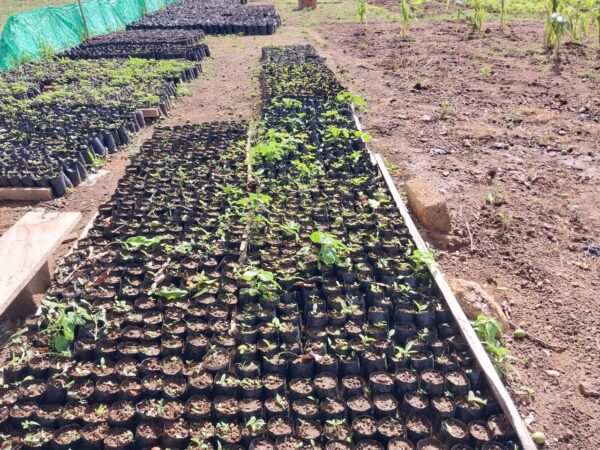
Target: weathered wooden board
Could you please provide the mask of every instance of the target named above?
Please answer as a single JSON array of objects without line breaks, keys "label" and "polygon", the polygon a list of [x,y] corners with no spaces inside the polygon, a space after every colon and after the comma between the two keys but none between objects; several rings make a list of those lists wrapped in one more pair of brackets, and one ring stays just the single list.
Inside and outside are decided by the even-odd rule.
[{"label": "weathered wooden board", "polygon": [[50,255],[61,244],[65,238],[76,226],[81,218],[81,214],[77,212],[61,213],[55,212],[33,211],[27,213],[0,238],[0,314],[4,313],[11,304],[28,285],[40,270],[45,266]]},{"label": "weathered wooden board", "polygon": [[143,113],[144,118],[159,118],[161,115],[159,108],[144,108],[146,109],[141,109],[142,115]]},{"label": "weathered wooden board", "polygon": [[41,201],[52,200],[54,197],[51,188],[0,188],[0,200],[21,201]]}]

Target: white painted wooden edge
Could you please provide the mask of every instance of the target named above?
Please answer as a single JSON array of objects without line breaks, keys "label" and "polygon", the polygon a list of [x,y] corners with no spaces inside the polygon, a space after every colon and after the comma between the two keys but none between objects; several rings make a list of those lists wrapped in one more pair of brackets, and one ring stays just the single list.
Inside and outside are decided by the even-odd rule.
[{"label": "white painted wooden edge", "polygon": [[[487,380],[490,389],[496,397],[506,417],[512,425],[521,444],[523,450],[538,450],[513,401],[493,365],[489,357],[447,282],[439,264],[434,262],[427,265],[462,334],[470,348]],[[415,244],[420,251],[429,251],[427,246],[414,222],[397,189],[382,156],[367,149],[373,162],[386,184],[393,198]],[[358,130],[363,131],[355,111],[354,105],[352,105],[353,117]]]}]

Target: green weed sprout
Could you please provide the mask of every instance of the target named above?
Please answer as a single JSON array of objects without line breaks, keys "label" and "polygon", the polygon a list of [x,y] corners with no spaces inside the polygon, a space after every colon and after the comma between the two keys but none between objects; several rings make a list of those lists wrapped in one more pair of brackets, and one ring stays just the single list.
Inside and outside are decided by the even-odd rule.
[{"label": "green weed sprout", "polygon": [[413,16],[410,5],[408,0],[400,0],[400,8],[401,12],[400,16],[401,30],[401,37],[408,37],[410,34],[410,25],[412,21]]},{"label": "green weed sprout", "polygon": [[550,21],[553,38],[554,52],[553,51],[555,61],[559,61],[560,57],[560,45],[566,30],[569,26],[569,22],[567,20],[563,15],[558,12],[553,12],[550,18]]},{"label": "green weed sprout", "polygon": [[368,2],[369,1],[364,0],[357,3],[357,16],[356,14],[357,23],[361,24],[366,26],[367,22]]}]

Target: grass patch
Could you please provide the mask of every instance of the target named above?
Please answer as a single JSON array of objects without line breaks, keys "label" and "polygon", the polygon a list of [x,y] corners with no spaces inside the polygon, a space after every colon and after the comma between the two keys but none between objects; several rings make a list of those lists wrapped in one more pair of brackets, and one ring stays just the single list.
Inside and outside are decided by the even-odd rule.
[{"label": "grass patch", "polygon": [[[294,11],[298,4],[296,0],[273,0],[269,2],[274,4],[279,13],[285,18],[285,24],[294,26],[311,27],[323,24],[340,23],[356,23],[356,3],[348,0],[325,0],[319,1],[316,10],[310,10]],[[381,7],[370,4],[368,6],[368,23],[375,22],[394,22],[398,20],[398,14]]]}]

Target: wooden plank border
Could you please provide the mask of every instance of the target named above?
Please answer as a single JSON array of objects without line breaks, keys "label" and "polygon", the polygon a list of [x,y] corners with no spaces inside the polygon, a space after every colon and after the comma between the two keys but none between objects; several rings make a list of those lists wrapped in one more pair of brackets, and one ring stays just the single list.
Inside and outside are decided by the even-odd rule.
[{"label": "wooden plank border", "polygon": [[[505,415],[513,426],[523,450],[538,450],[511,397],[495,369],[489,357],[447,282],[439,264],[435,263],[428,263],[428,267],[431,274],[459,327],[460,331],[470,348],[487,380],[490,389],[496,397]],[[372,152],[367,148],[378,174],[382,177],[406,225],[413,240],[420,251],[429,251],[427,246],[413,220],[396,187],[383,158],[380,154]],[[353,117],[358,130],[363,131],[354,108],[352,106]]]},{"label": "wooden plank border", "polygon": [[77,225],[82,217],[80,212],[51,212],[45,211],[31,211],[23,215],[0,239],[3,246],[2,256],[6,260],[2,262],[7,266],[3,273],[0,285],[0,314],[4,313],[13,302],[27,287],[42,267],[46,267],[49,258],[63,242],[65,238]]},{"label": "wooden plank border", "polygon": [[54,196],[51,188],[30,188],[19,187],[15,188],[0,188],[0,201],[46,201],[54,199]]}]

